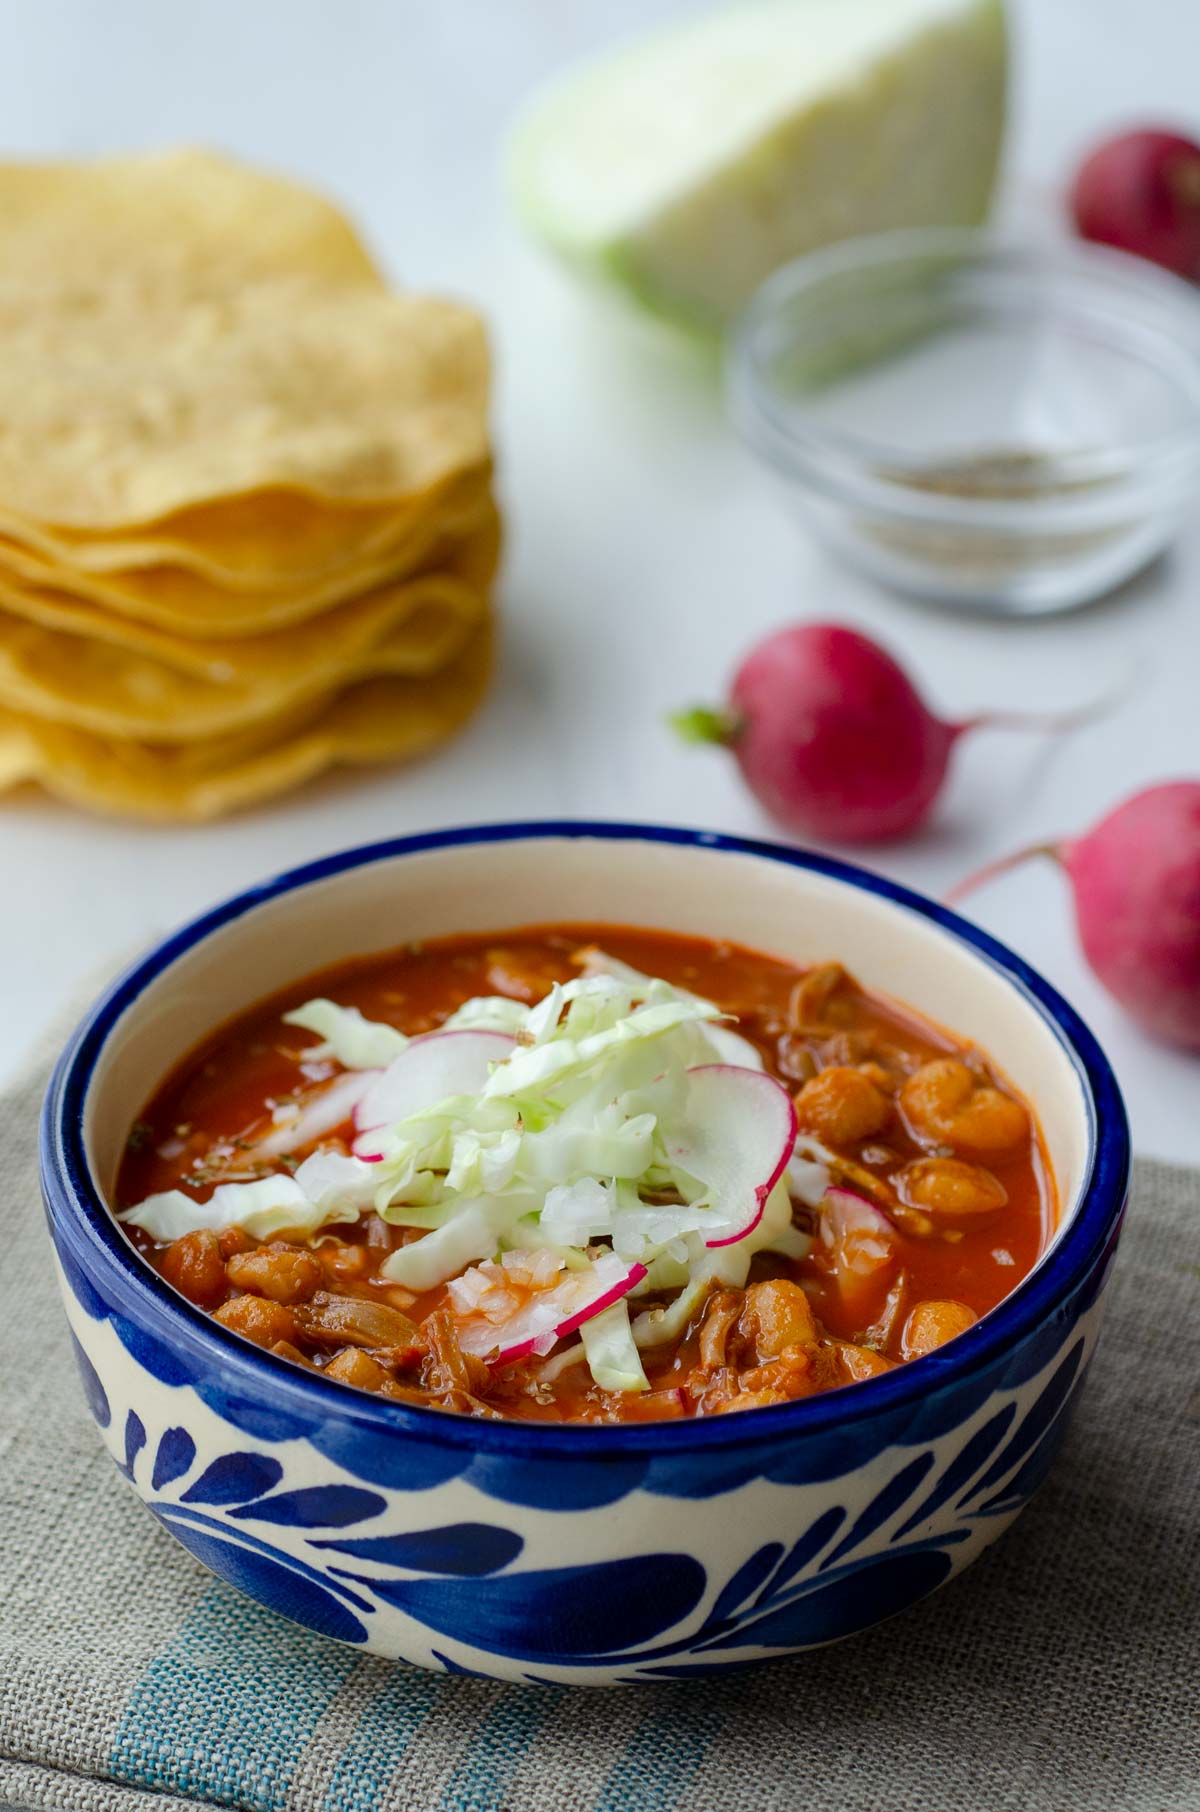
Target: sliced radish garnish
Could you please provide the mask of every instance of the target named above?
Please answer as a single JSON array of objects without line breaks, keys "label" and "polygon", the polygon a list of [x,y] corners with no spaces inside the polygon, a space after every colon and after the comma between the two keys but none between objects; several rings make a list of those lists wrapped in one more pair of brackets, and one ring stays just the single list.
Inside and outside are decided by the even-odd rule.
[{"label": "sliced radish garnish", "polygon": [[796,1111],[785,1088],[766,1074],[736,1065],[702,1065],[687,1072],[688,1092],[681,1120],[672,1127],[666,1148],[672,1164],[702,1185],[712,1211],[712,1229],[705,1243],[710,1247],[732,1244],[746,1237],[757,1226],[768,1197],[792,1158],[797,1129]]},{"label": "sliced radish garnish", "polygon": [[839,1292],[847,1309],[865,1326],[879,1311],[900,1255],[899,1235],[893,1223],[877,1205],[865,1197],[837,1185],[826,1191],[822,1208],[820,1234],[822,1243],[832,1256]]},{"label": "sliced radish garnish", "polygon": [[510,1057],[516,1047],[514,1037],[502,1032],[464,1030],[433,1033],[414,1039],[377,1078],[360,1102],[354,1117],[360,1134],[354,1148],[358,1156],[369,1159],[379,1155],[377,1132],[422,1112],[453,1096],[480,1096],[494,1065]]},{"label": "sliced radish garnish", "polygon": [[612,1253],[603,1253],[583,1271],[568,1272],[551,1288],[532,1291],[517,1313],[498,1323],[479,1315],[458,1322],[458,1341],[463,1350],[498,1366],[509,1364],[531,1353],[548,1353],[556,1342],[625,1296],[647,1273],[642,1264],[630,1265]]},{"label": "sliced radish garnish", "polygon": [[325,1087],[306,1096],[294,1113],[278,1119],[275,1129],[263,1139],[256,1142],[256,1151],[267,1156],[287,1155],[308,1145],[350,1120],[363,1097],[383,1074],[381,1070],[360,1070],[338,1076]]},{"label": "sliced radish garnish", "polygon": [[894,1246],[898,1236],[895,1225],[883,1210],[867,1197],[836,1184],[826,1190],[823,1203],[822,1239],[827,1245],[852,1233]]}]

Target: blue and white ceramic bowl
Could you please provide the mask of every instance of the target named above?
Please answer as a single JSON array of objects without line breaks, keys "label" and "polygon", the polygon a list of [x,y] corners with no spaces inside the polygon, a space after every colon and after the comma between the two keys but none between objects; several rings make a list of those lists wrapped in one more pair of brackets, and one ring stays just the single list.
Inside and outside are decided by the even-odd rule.
[{"label": "blue and white ceramic bowl", "polygon": [[[683,831],[607,825],[530,824],[457,831],[359,848],[281,877],[214,910],[156,948],[99,1000],[62,1056],[44,1111],[43,1188],[87,1400],[118,1465],[155,1516],[204,1564],[267,1606],[338,1639],[427,1666],[509,1679],[593,1684],[685,1678],[846,1637],[910,1605],[964,1568],[1011,1523],[1047,1470],[1092,1350],[1126,1196],[1129,1155],[1125,1113],[1107,1062],[1070,1007],[1013,955],[955,916],[862,870],[792,850]],[[209,1032],[251,1002],[337,960],[439,933],[507,928],[552,920],[617,921],[732,939],[803,963],[838,956],[862,979],[983,1045],[1039,1110],[1064,1212],[1045,1258],[1007,1300],[945,1349],[849,1390],[733,1416],[654,1425],[578,1428],[482,1422],[374,1398],[258,1350],[181,1299],[131,1250],[104,1205],[130,1124],[167,1069]]]}]

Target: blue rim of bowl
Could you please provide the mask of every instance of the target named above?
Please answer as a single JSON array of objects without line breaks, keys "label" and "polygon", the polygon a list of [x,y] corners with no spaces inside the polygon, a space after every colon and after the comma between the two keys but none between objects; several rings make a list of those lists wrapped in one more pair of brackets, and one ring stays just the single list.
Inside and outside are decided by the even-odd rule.
[{"label": "blue rim of bowl", "polygon": [[[290,870],[230,898],[159,943],[112,984],[80,1023],[59,1060],[44,1103],[41,1126],[41,1175],[50,1206],[80,1226],[94,1253],[115,1269],[155,1321],[186,1330],[189,1345],[212,1350],[246,1385],[260,1385],[270,1400],[297,1399],[305,1410],[337,1414],[366,1428],[499,1453],[598,1459],[636,1453],[732,1449],[772,1437],[793,1438],[893,1410],[974,1374],[1046,1320],[1087,1274],[1113,1237],[1126,1199],[1130,1164],[1128,1121],[1117,1081],[1094,1036],[1069,1004],[1015,953],[952,911],[868,870],[808,850],[687,828],[604,821],[530,821],[460,827],[354,847]],[[449,848],[548,839],[592,839],[683,846],[768,860],[844,882],[913,912],[967,946],[1020,992],[1058,1037],[1081,1082],[1089,1119],[1088,1172],[1073,1219],[1035,1268],[1003,1301],[945,1348],[853,1387],[731,1416],[638,1424],[580,1426],[480,1419],[376,1398],[259,1349],[193,1306],[162,1280],[129,1242],[93,1183],[85,1153],[84,1116],[91,1075],[108,1036],[148,984],[211,934],[269,901],[341,873],[398,857]]]},{"label": "blue rim of bowl", "polygon": [[[921,521],[1025,532],[1042,514],[1060,523],[1104,522],[1133,495],[1152,494],[1164,485],[1194,487],[1200,467],[1200,381],[1181,328],[1189,325],[1194,348],[1197,341],[1194,295],[1185,281],[1128,253],[1107,246],[1071,241],[1040,244],[988,227],[900,228],[846,239],[804,254],[771,274],[750,299],[733,326],[727,345],[726,386],[733,419],[747,444],[779,472],[832,499],[903,514]],[[1154,341],[1159,369],[1167,359],[1191,401],[1190,424],[1157,437],[1131,441],[1103,451],[1064,453],[1055,457],[1056,483],[1078,482],[1079,490],[1015,497],[974,497],[922,492],[903,478],[927,470],[930,458],[816,421],[798,427],[781,414],[759,342],[771,333],[789,302],[832,277],[852,271],[891,266],[921,256],[1021,264],[1030,274],[1086,286],[1092,312],[1127,305],[1121,318],[1123,349],[1129,354],[1132,335]]]}]

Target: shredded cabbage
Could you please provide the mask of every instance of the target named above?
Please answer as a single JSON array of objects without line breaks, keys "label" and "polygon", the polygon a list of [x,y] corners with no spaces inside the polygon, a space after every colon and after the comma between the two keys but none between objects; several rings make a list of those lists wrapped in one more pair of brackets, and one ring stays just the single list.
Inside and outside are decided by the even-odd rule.
[{"label": "shredded cabbage", "polygon": [[422,1292],[448,1280],[473,1263],[496,1256],[504,1230],[522,1212],[524,1201],[477,1199],[457,1202],[453,1215],[423,1237],[394,1251],[381,1267],[383,1275],[413,1291]]},{"label": "shredded cabbage", "polygon": [[[714,1023],[705,1027],[705,1036],[713,1048],[715,1056],[722,1062],[762,1070],[764,1066],[761,1055],[754,1045],[724,1024]],[[648,988],[653,979],[596,946],[590,946],[576,953],[576,961],[581,963],[585,977],[605,974],[634,988]],[[675,989],[684,999],[694,1000],[705,999],[686,990]]]},{"label": "shredded cabbage", "polygon": [[632,1333],[627,1304],[621,1300],[580,1325],[580,1335],[593,1379],[601,1388],[616,1391],[639,1392],[648,1390],[649,1386]]},{"label": "shredded cabbage", "polygon": [[520,1002],[504,996],[490,996],[471,998],[448,1017],[441,1029],[499,1031],[513,1035],[524,1029],[529,1009]]},{"label": "shredded cabbage", "polygon": [[317,1033],[325,1042],[307,1050],[304,1057],[309,1061],[332,1059],[351,1070],[383,1068],[409,1043],[408,1037],[390,1025],[366,1020],[357,1008],[340,1006],[327,999],[315,998],[283,1016],[284,1023]]},{"label": "shredded cabbage", "polygon": [[285,1228],[312,1233],[328,1221],[354,1221],[360,1210],[349,1198],[313,1201],[296,1175],[280,1175],[245,1183],[228,1183],[217,1187],[207,1202],[200,1203],[178,1189],[154,1194],[119,1217],[161,1241],[171,1241],[196,1230],[220,1231],[236,1225],[255,1238],[266,1239]]},{"label": "shredded cabbage", "polygon": [[[195,1228],[240,1225],[257,1238],[288,1228],[307,1233],[373,1211],[416,1235],[384,1261],[386,1278],[418,1293],[446,1284],[469,1351],[491,1336],[475,1329],[480,1302],[499,1301],[486,1269],[519,1257],[525,1297],[517,1321],[541,1353],[579,1325],[585,1359],[598,1386],[615,1391],[649,1388],[637,1351],[680,1334],[712,1282],[744,1285],[753,1253],[768,1249],[798,1256],[810,1242],[794,1227],[787,1181],[776,1183],[754,1224],[768,1180],[790,1159],[793,1193],[818,1201],[828,1178],[822,1149],[806,1138],[791,1146],[791,1105],[772,1106],[774,1083],[745,1073],[762,1069],[756,1050],[724,1025],[717,1005],[590,950],[580,955],[583,972],[530,1006],[499,996],[468,1000],[440,1030],[506,1035],[437,1044],[440,1033],[412,1038],[327,1000],[311,1000],[286,1018],[326,1040],[304,1057],[333,1058],[347,1070],[381,1072],[364,1082],[353,1155],[328,1147],[315,1149],[292,1175],[221,1185],[204,1202],[179,1189],[151,1197],[121,1217],[166,1241]],[[670,1154],[721,1148],[723,1170],[739,1144],[748,1151],[740,1198],[750,1204],[745,1233],[730,1232],[728,1178],[687,1175]],[[729,1131],[687,1146],[687,1130],[711,1102],[714,1075]],[[660,1296],[675,1291],[674,1300],[631,1321],[625,1296]],[[747,1126],[744,1102],[764,1089],[768,1097],[756,1131]],[[716,1064],[739,1084],[725,1091]],[[322,1115],[310,1114],[306,1124],[322,1134]],[[705,1095],[689,1077],[705,1069]],[[386,1109],[403,1117],[375,1122]]]},{"label": "shredded cabbage", "polygon": [[556,1381],[563,1372],[586,1359],[586,1352],[580,1339],[572,1342],[546,1360],[538,1369],[537,1375],[540,1382],[550,1383]]}]

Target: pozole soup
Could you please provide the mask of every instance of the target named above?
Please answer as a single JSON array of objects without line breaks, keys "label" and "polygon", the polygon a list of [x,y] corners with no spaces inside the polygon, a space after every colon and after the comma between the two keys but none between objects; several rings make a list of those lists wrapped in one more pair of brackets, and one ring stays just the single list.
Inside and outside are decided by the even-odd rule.
[{"label": "pozole soup", "polygon": [[777,1404],[869,1379],[945,1344],[1000,1301],[1033,1268],[1053,1229],[1056,1204],[1034,1114],[978,1049],[863,988],[834,960],[806,970],[730,944],[629,928],[572,925],[427,942],[313,977],[224,1027],[170,1077],[132,1129],[117,1185],[119,1219],[161,1277],[222,1324],[281,1358],[390,1399],[482,1416],[585,1424],[673,1419]]}]

